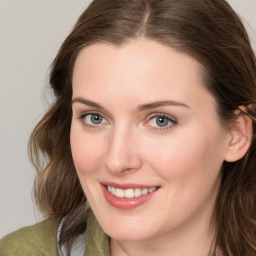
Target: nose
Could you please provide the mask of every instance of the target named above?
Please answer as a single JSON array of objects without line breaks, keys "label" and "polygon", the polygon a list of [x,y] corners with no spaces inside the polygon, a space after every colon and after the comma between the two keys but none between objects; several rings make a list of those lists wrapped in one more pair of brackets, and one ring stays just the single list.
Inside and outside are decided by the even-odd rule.
[{"label": "nose", "polygon": [[136,139],[136,135],[124,127],[119,127],[114,129],[108,139],[108,146],[106,150],[105,159],[104,163],[107,170],[113,174],[118,175],[128,174],[129,173],[134,172],[140,169],[142,165],[142,161],[141,156],[138,149],[138,140]]}]

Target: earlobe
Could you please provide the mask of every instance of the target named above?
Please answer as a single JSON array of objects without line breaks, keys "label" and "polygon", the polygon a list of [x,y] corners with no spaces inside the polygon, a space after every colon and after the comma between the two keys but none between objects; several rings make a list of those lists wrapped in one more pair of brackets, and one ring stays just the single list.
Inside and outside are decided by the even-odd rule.
[{"label": "earlobe", "polygon": [[247,108],[244,106],[242,106],[234,112],[235,116],[235,120],[232,123],[230,129],[230,138],[231,138],[227,147],[227,149],[225,157],[225,161],[230,162],[234,162],[240,159],[245,155],[249,148],[251,143],[252,137],[252,120],[245,113],[247,112]]}]

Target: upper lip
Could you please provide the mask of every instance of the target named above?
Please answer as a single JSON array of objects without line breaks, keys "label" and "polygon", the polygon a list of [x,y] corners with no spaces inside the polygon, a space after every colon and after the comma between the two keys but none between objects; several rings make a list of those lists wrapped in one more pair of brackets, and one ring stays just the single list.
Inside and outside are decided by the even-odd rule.
[{"label": "upper lip", "polygon": [[108,181],[106,182],[101,182],[101,184],[105,186],[109,186],[122,189],[126,189],[133,188],[133,189],[138,188],[146,188],[159,187],[161,186],[155,185],[149,185],[141,184],[129,183],[125,183],[121,184],[113,182],[108,182]]}]

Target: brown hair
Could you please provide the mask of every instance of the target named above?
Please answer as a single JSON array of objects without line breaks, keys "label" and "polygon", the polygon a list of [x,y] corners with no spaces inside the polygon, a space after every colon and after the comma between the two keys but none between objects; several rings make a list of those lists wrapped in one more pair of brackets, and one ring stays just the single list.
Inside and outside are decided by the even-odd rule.
[{"label": "brown hair", "polygon": [[53,63],[50,78],[50,83],[54,91],[56,98],[50,109],[38,124],[32,133],[29,146],[30,157],[38,171],[34,188],[36,202],[38,206],[48,217],[61,218],[66,216],[60,241],[70,249],[74,238],[86,229],[86,214],[85,205],[86,199],[78,179],[72,160],[69,137],[72,113],[71,109],[72,87],[72,75],[74,63],[79,52],[83,48],[96,42],[106,42],[120,45],[131,39],[145,38],[154,40],[187,53],[197,59],[206,68],[205,85],[215,97],[218,105],[217,109],[223,123],[232,120],[233,112],[241,106],[252,106],[246,114],[253,120],[253,136],[250,149],[242,159],[233,163],[223,162],[222,181],[214,212],[214,220],[216,224],[216,247],[214,251],[214,256],[219,251],[226,256],[256,255],[256,160],[256,125],[255,121],[256,113],[256,60],[245,29],[240,19],[225,0],[94,0],[79,18],[72,31],[62,45]]}]

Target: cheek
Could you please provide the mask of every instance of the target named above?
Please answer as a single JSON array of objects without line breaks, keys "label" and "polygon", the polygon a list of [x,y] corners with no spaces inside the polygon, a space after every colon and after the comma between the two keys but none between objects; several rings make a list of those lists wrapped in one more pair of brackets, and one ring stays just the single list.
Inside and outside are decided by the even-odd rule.
[{"label": "cheek", "polygon": [[149,164],[151,165],[152,169],[157,170],[158,174],[165,180],[171,181],[172,180],[180,180],[181,183],[190,182],[192,180],[197,183],[203,182],[210,177],[216,177],[220,170],[223,160],[223,150],[220,133],[211,134],[211,136],[207,133],[197,129],[195,133],[191,127],[190,134],[182,133],[171,137],[161,142],[158,147],[153,146],[145,148]]},{"label": "cheek", "polygon": [[103,151],[102,149],[104,148],[100,139],[95,140],[90,136],[86,136],[86,133],[78,131],[74,128],[71,131],[70,139],[72,155],[75,167],[79,176],[82,176],[88,174],[93,171],[98,169],[100,164],[100,160],[102,157]]},{"label": "cheek", "polygon": [[218,139],[218,135],[210,137],[202,133],[194,133],[193,136],[189,135],[177,136],[161,144],[161,147],[151,147],[154,151],[148,151],[148,161],[152,169],[156,171],[158,176],[160,176],[163,182],[163,187],[170,203],[165,205],[163,209],[165,208],[167,213],[170,214],[180,223],[200,209],[204,209],[204,206],[213,204],[219,187],[219,175],[222,163],[223,162],[222,157],[220,140]]}]

